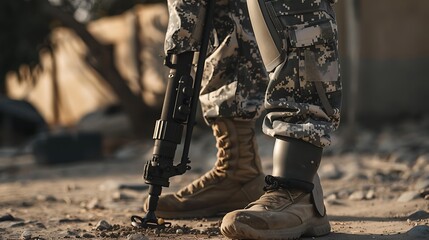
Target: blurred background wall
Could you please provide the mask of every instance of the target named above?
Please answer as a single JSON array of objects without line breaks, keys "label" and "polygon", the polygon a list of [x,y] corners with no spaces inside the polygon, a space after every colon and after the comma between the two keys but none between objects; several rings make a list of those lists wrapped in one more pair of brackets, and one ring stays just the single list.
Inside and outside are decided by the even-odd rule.
[{"label": "blurred background wall", "polygon": [[[355,115],[359,123],[373,125],[380,125],[387,122],[393,122],[422,116],[429,113],[428,95],[429,87],[429,33],[427,23],[429,23],[429,1],[423,0],[340,0],[336,7],[340,34],[340,45],[343,79],[345,88],[344,107],[344,117],[346,121],[348,108],[355,105]],[[347,10],[347,4],[352,4],[356,12],[357,24],[357,33],[359,46],[358,72],[359,76],[356,83],[352,83],[351,69],[350,42],[348,38],[350,30],[350,14]],[[353,86],[357,87],[354,99],[350,98],[351,89]]]}]

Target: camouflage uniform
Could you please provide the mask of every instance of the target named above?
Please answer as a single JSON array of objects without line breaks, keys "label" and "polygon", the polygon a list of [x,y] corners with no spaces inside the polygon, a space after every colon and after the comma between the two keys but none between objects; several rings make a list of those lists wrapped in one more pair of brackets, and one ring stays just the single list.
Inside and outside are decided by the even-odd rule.
[{"label": "camouflage uniform", "polygon": [[[214,28],[211,40],[211,48],[207,60],[200,99],[206,121],[210,122],[220,117],[248,120],[257,118],[263,110],[267,110],[263,125],[264,133],[271,136],[280,135],[304,140],[322,148],[330,144],[329,134],[338,127],[340,118],[341,88],[337,48],[337,30],[334,13],[331,8],[324,11],[317,10],[323,0],[298,0],[267,1],[275,11],[277,21],[284,30],[284,61],[267,76],[253,33],[247,9],[246,0],[215,0]],[[170,18],[165,45],[166,53],[177,53],[198,50],[201,31],[201,24],[205,11],[205,1],[197,0],[168,0]],[[296,13],[306,9],[317,9],[308,13]]]}]

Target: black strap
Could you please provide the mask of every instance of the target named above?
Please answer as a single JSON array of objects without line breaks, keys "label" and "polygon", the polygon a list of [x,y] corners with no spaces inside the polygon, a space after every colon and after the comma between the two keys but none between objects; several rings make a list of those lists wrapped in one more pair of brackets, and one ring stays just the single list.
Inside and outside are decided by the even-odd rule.
[{"label": "black strap", "polygon": [[321,101],[323,107],[328,116],[332,116],[334,114],[334,110],[331,105],[329,101],[324,87],[323,88],[323,83],[320,81],[315,81],[314,83],[318,94]]}]

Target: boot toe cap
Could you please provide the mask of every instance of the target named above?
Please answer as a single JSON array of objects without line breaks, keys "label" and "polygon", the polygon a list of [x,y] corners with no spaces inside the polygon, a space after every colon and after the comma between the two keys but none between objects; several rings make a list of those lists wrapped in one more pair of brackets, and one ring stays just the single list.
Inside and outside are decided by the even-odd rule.
[{"label": "boot toe cap", "polygon": [[226,214],[222,221],[222,227],[228,227],[229,225],[233,225],[238,223],[247,225],[254,229],[259,229],[264,230],[269,229],[269,225],[261,218],[247,211],[243,211],[239,210]]}]

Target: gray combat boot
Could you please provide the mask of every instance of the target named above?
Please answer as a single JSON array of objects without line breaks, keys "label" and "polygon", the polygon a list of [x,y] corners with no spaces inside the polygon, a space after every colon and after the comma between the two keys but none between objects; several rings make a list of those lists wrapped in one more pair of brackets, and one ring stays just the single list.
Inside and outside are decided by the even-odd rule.
[{"label": "gray combat boot", "polygon": [[[228,212],[245,207],[249,203],[259,198],[263,193],[264,178],[258,153],[255,139],[254,122],[236,121],[225,119],[218,119],[212,125],[213,133],[216,138],[218,152],[216,164],[209,172],[174,194],[161,195],[158,204],[156,212],[157,216],[164,218],[183,218],[206,217]],[[148,205],[147,200],[144,205],[144,210],[147,211]]]},{"label": "gray combat boot", "polygon": [[227,214],[222,220],[221,229],[222,234],[229,238],[238,239],[297,239],[302,236],[307,236],[312,237],[325,235],[330,232],[330,225],[326,215],[323,199],[323,193],[319,178],[316,173],[321,157],[322,149],[316,147],[303,141],[290,139],[287,142],[277,139],[274,151],[273,173],[277,177],[267,176],[265,180],[267,184],[264,189],[266,192],[260,199],[248,205],[245,209],[232,212]]}]

